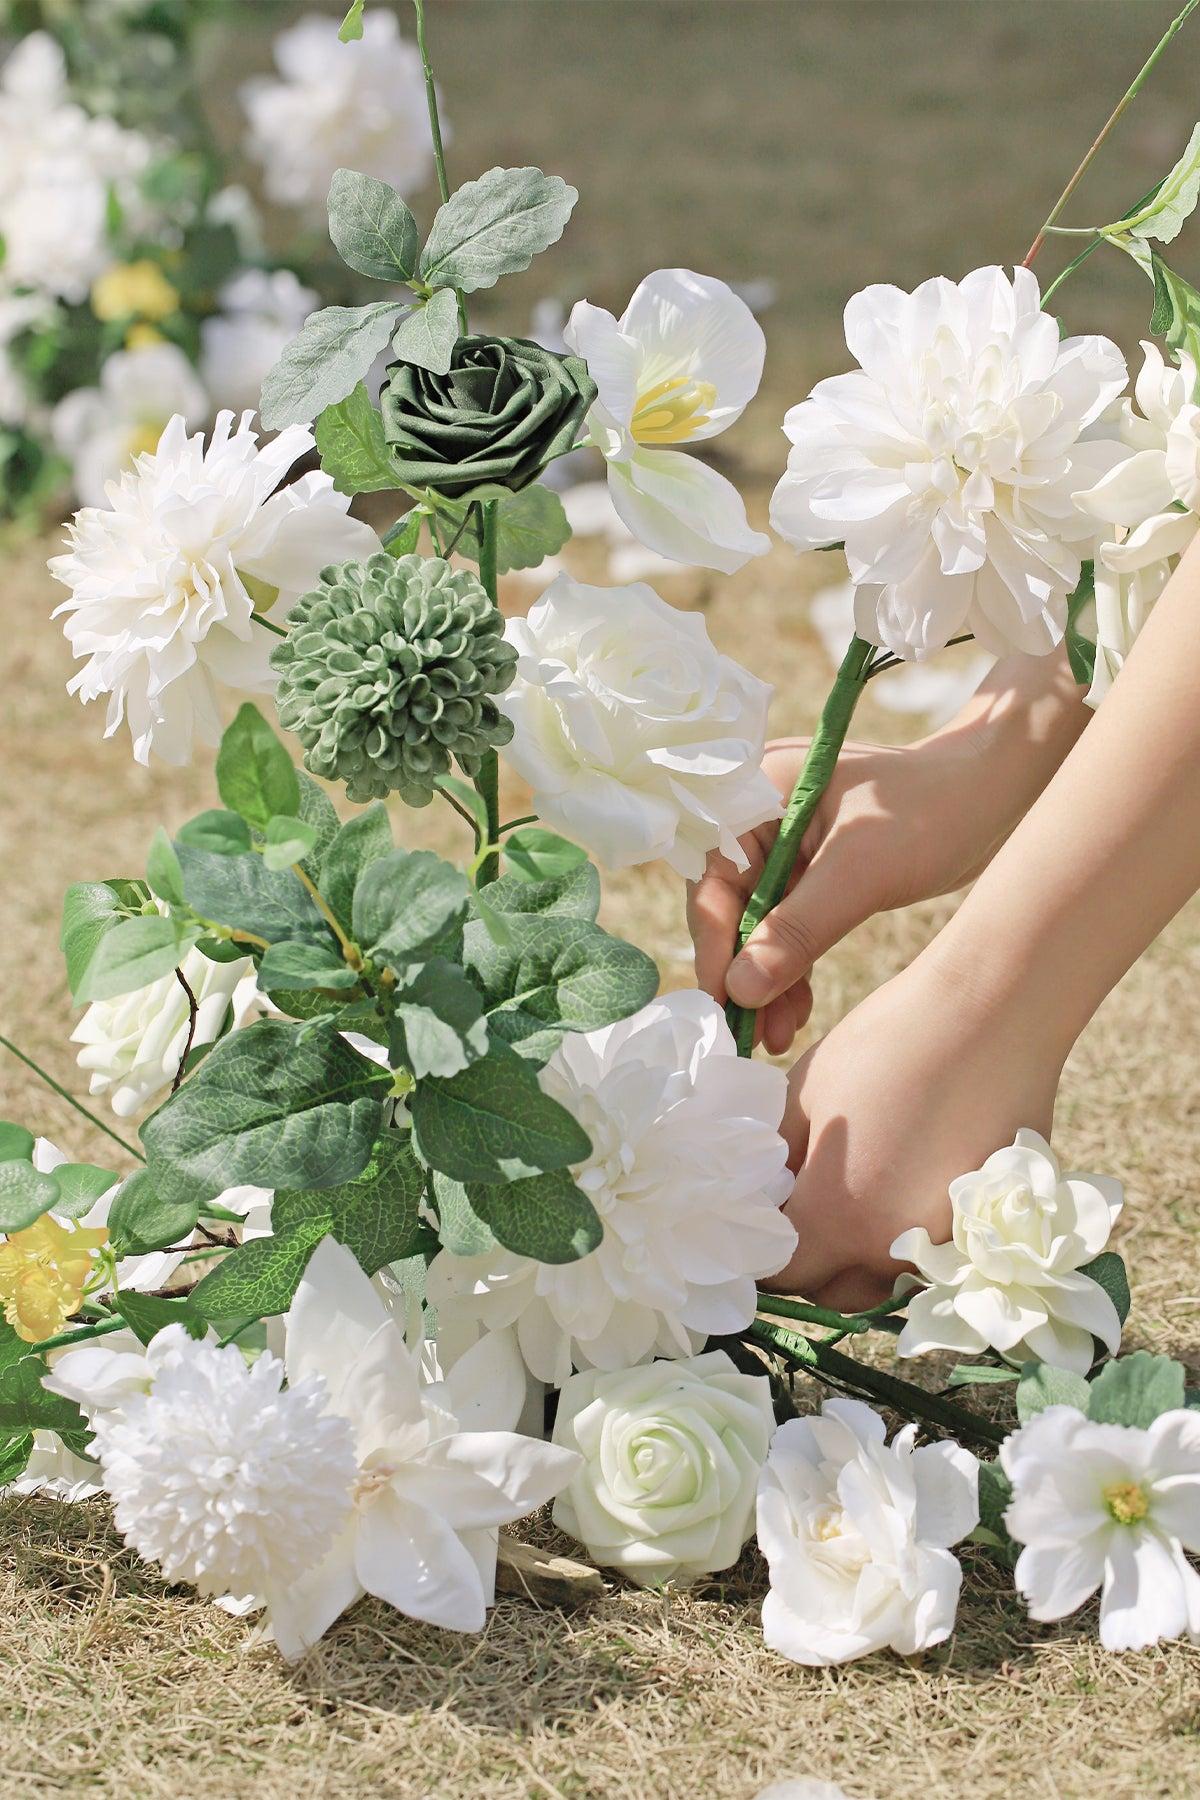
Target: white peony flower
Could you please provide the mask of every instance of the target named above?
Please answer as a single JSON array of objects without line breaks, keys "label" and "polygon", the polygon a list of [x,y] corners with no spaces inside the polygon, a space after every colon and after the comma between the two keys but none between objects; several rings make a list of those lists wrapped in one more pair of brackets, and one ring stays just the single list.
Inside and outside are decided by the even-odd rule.
[{"label": "white peony flower", "polygon": [[[921,715],[931,732],[954,717],[971,698],[996,660],[991,654],[980,653],[959,664],[935,666],[909,664],[872,680],[870,691],[873,699],[887,710],[905,715]],[[855,588],[849,581],[820,589],[809,601],[810,622],[835,670],[840,665],[855,629]]]},{"label": "white peony flower", "polygon": [[1184,1633],[1200,1642],[1200,1578],[1185,1553],[1200,1554],[1200,1411],[1180,1409],[1163,1412],[1145,1429],[1090,1421],[1074,1407],[1052,1405],[1006,1439],[999,1456],[1014,1492],[1004,1520],[1011,1536],[1024,1546],[1016,1565],[1015,1582],[1035,1620],[1056,1621],[1076,1611],[1100,1588],[1100,1641],[1107,1650],[1136,1650]]},{"label": "white peony flower", "polygon": [[[89,1093],[108,1096],[117,1117],[130,1117],[175,1080],[187,1044],[190,1014],[188,997],[174,970],[144,987],[111,999],[91,1002],[70,1036],[80,1046],[76,1063],[90,1075]],[[235,1028],[243,1022],[258,997],[254,967],[250,957],[218,963],[193,946],[180,967],[198,1003],[192,1048],[212,1043],[221,1035],[228,1018]]]},{"label": "white peony flower", "polygon": [[408,1348],[403,1331],[351,1254],[328,1238],[313,1253],[286,1320],[286,1362],[289,1384],[323,1383],[339,1423],[347,1422],[353,1443],[352,1511],[331,1550],[292,1581],[285,1595],[268,1596],[275,1638],[283,1655],[294,1659],[318,1640],[341,1613],[366,1591],[411,1616],[453,1630],[480,1631],[494,1595],[498,1527],[528,1514],[556,1494],[579,1466],[575,1453],[520,1436],[513,1429],[525,1397],[524,1375],[512,1340],[494,1336],[460,1358],[443,1382],[421,1385],[419,1356]]},{"label": "white peony flower", "polygon": [[499,1248],[472,1258],[439,1252],[428,1273],[429,1302],[447,1323],[468,1312],[484,1327],[515,1326],[522,1353],[533,1375],[561,1386],[575,1364],[607,1370],[623,1369],[656,1355],[687,1357],[701,1349],[708,1335],[736,1332],[749,1324],[756,1311],[756,1278],[778,1272],[793,1254],[797,1233],[779,1209],[791,1188],[786,1145],[778,1130],[787,1093],[783,1070],[739,1058],[721,1008],[709,996],[690,991],[668,994],[616,1025],[566,1037],[541,1074],[542,1087],[576,1117],[593,1142],[592,1155],[572,1173],[601,1218],[605,1234],[596,1249],[574,1262],[547,1265]]},{"label": "white peony flower", "polygon": [[249,126],[248,152],[264,166],[264,188],[269,199],[323,213],[333,172],[343,167],[367,174],[409,194],[425,185],[434,171],[423,72],[417,47],[403,39],[393,13],[378,9],[365,14],[361,40],[340,44],[336,17],[309,15],[280,34],[273,48],[278,77],[258,78],[243,85],[241,95]]},{"label": "white peony flower", "polygon": [[203,322],[201,329],[201,371],[215,405],[237,410],[257,409],[264,378],[311,312],[320,306],[320,297],[313,289],[303,286],[290,270],[245,269],[219,292],[220,311]]},{"label": "white peony flower", "polygon": [[121,1535],[146,1560],[159,1563],[168,1582],[186,1581],[208,1596],[255,1594],[286,1609],[297,1586],[328,1551],[351,1515],[356,1464],[350,1424],[330,1407],[327,1385],[317,1372],[290,1373],[286,1389],[282,1362],[265,1352],[250,1366],[237,1347],[194,1342],[178,1324],[156,1335],[145,1354],[151,1375],[150,1391],[126,1396],[118,1407],[96,1411],[92,1421],[95,1447]]},{"label": "white peony flower", "polygon": [[775,1425],[768,1379],[740,1373],[725,1352],[717,1351],[691,1358],[606,1373],[575,1374],[561,1390],[553,1441],[583,1454],[583,1464],[554,1503],[553,1522],[585,1545],[596,1563],[621,1569],[630,1579],[647,1588],[687,1582],[732,1567],[753,1532],[756,1485]]},{"label": "white peony flower", "polygon": [[967,630],[994,654],[1049,652],[1064,636],[1066,605],[1096,534],[1095,523],[1073,502],[1073,491],[1098,479],[1122,454],[1116,442],[1085,435],[1126,383],[1125,363],[1117,347],[1101,336],[1060,339],[1056,320],[1040,311],[1038,283],[1030,271],[983,267],[956,284],[938,277],[909,293],[881,284],[853,296],[845,311],[846,340],[861,368],[819,383],[808,399],[788,412],[783,426],[794,447],[772,501],[772,524],[798,550],[844,542],[855,593],[858,635],[907,659],[921,660]]},{"label": "white peony flower", "polygon": [[892,1257],[914,1263],[925,1288],[910,1299],[907,1320],[896,1345],[899,1355],[919,1355],[939,1347],[975,1354],[993,1348],[1016,1364],[1035,1359],[1085,1376],[1094,1359],[1094,1336],[1116,1353],[1122,1325],[1108,1293],[1080,1269],[1103,1251],[1123,1203],[1122,1185],[1111,1176],[1063,1172],[1050,1146],[1035,1131],[1021,1129],[1013,1144],[990,1155],[980,1170],[956,1178],[949,1187],[953,1219],[951,1241],[934,1245],[924,1227],[906,1230],[891,1244]]},{"label": "white peony flower", "polygon": [[132,230],[149,228],[153,218],[140,192],[139,181],[153,157],[150,141],[107,118],[91,118],[68,98],[64,53],[47,33],[36,32],[26,36],[9,57],[0,76],[0,238],[4,245],[3,277],[7,288],[28,288],[76,303],[85,300],[93,280],[115,259],[107,237],[110,196],[116,197]]},{"label": "white peony flower", "polygon": [[190,426],[200,425],[209,413],[208,397],[190,361],[178,346],[165,342],[114,352],[103,365],[98,388],[80,389],[64,397],[54,409],[50,425],[57,450],[72,464],[74,489],[83,506],[106,507],[109,484],[132,466],[138,456],[153,453],[172,415],[179,414]]},{"label": "white peony flower", "polygon": [[1192,357],[1180,352],[1178,364],[1167,364],[1155,344],[1143,341],[1144,362],[1134,387],[1140,414],[1127,405],[1122,411],[1121,434],[1128,453],[1093,486],[1075,493],[1074,499],[1114,534],[1098,548],[1095,560],[1095,638],[1097,646],[1094,676],[1087,698],[1089,705],[1098,705],[1112,684],[1178,560],[1200,528],[1200,407],[1195,404],[1197,369]]},{"label": "white peony flower", "polygon": [[672,609],[648,587],[596,588],[558,575],[525,620],[510,620],[505,634],[518,653],[515,681],[499,701],[516,732],[504,755],[533,790],[535,805],[543,820],[585,845],[610,869],[663,858],[685,878],[699,878],[709,850],[718,846],[740,869],[748,865],[737,838],[754,825],[782,814],[778,793],[761,769],[771,689],[713,647],[702,615]]},{"label": "white peony flower", "polygon": [[314,447],[312,433],[292,426],[261,448],[247,413],[234,430],[232,413],[222,412],[206,447],[200,434],[188,439],[182,418],[171,419],[154,454],[145,455],[109,489],[110,509],[84,508],[70,526],[67,552],[50,560],[51,574],[72,591],[56,612],[69,614],[64,629],[75,655],[89,659],[68,685],[86,701],[108,694],[106,735],[113,735],[127,713],[137,762],[147,763],[152,752],[176,766],[188,762],[194,734],[213,745],[219,741],[218,683],[250,692],[272,692],[276,681],[267,661],[274,636],[251,616],[257,607],[285,612],[328,563],[368,556],[381,547],[373,529],[346,516],[349,499],[335,491],[330,476],[316,471],[275,492],[292,464]]},{"label": "white peony flower", "polygon": [[599,395],[588,416],[590,440],[607,459],[609,488],[618,514],[638,541],[671,560],[731,572],[769,548],[769,538],[749,527],[742,498],[727,479],[677,446],[693,447],[733,424],[759,389],[765,350],[763,332],[748,307],[725,283],[681,268],[654,271],[640,283],[620,320],[585,300],[575,304],[563,336],[568,347],[585,360]]},{"label": "white peony flower", "polygon": [[826,1401],[819,1416],[786,1421],[776,1432],[760,1479],[757,1520],[758,1540],[769,1566],[771,1588],[762,1608],[766,1644],[794,1662],[812,1666],[839,1664],[888,1647],[907,1656],[945,1640],[954,1624],[963,1570],[949,1549],[978,1524],[978,1461],[952,1441],[915,1447],[916,1424],[905,1425],[888,1445],[882,1418],[861,1401],[841,1397]]}]

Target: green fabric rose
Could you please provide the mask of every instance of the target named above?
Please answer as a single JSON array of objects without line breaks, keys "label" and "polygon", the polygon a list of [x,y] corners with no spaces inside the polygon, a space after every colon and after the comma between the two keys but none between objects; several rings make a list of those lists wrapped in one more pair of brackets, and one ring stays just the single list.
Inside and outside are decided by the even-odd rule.
[{"label": "green fabric rose", "polygon": [[449,372],[442,376],[408,363],[391,364],[379,398],[384,432],[397,481],[409,487],[428,488],[453,499],[488,483],[517,491],[532,482],[551,459],[570,450],[597,391],[581,358],[557,355],[527,340],[468,335],[457,342]]}]

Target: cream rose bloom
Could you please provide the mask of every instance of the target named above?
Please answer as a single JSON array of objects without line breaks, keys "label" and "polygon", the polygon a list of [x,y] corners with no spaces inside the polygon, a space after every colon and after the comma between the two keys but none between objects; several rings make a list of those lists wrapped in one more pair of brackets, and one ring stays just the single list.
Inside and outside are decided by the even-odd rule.
[{"label": "cream rose bloom", "polygon": [[739,1373],[725,1352],[717,1351],[678,1361],[660,1361],[637,1369],[574,1375],[561,1394],[552,1441],[582,1454],[583,1464],[554,1504],[553,1521],[584,1544],[597,1563],[621,1569],[630,1579],[647,1588],[688,1581],[732,1566],[752,1533],[756,1485],[775,1425],[767,1378]]}]

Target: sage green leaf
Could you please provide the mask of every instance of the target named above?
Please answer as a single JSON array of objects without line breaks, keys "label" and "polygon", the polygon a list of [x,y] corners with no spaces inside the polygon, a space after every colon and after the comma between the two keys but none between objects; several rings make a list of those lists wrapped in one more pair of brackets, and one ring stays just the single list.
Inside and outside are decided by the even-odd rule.
[{"label": "sage green leaf", "polygon": [[971,1539],[999,1553],[1010,1567],[1016,1562],[1020,1547],[1010,1537],[1005,1520],[1005,1513],[1012,1499],[1011,1483],[998,1462],[980,1462],[978,1472],[979,1523],[970,1535]]},{"label": "sage green leaf", "polygon": [[531,826],[517,829],[505,839],[504,856],[512,874],[530,881],[539,881],[558,878],[588,861],[586,851],[560,836],[541,827]]},{"label": "sage green leaf", "polygon": [[351,1251],[368,1275],[413,1253],[422,1229],[420,1209],[425,1187],[425,1175],[413,1151],[410,1132],[388,1129],[381,1133],[362,1172],[352,1180],[329,1189],[276,1192],[272,1209],[273,1229],[286,1235],[305,1221],[322,1216],[329,1218],[328,1232]]},{"label": "sage green leaf", "polygon": [[316,445],[324,471],[332,477],[336,489],[346,494],[392,490],[395,486],[395,477],[391,467],[379,413],[372,403],[365,386],[360,381],[346,398],[322,411],[315,425]]},{"label": "sage green leaf", "polygon": [[397,968],[420,958],[466,912],[471,890],[464,874],[431,852],[396,849],[370,863],[360,874],[352,898],[353,937],[373,959]]},{"label": "sage green leaf", "polygon": [[147,858],[147,882],[152,891],[162,900],[170,905],[183,906],[182,876],[174,849],[164,829],[159,825],[154,835]]},{"label": "sage green leaf", "polygon": [[174,843],[217,855],[241,857],[252,850],[252,837],[246,821],[234,812],[223,809],[209,809],[180,827]]},{"label": "sage green leaf", "polygon": [[73,994],[77,1004],[109,999],[146,987],[178,967],[192,944],[201,936],[199,928],[177,918],[154,914],[121,919],[102,936]]},{"label": "sage green leaf", "polygon": [[299,816],[314,833],[314,846],[302,861],[305,870],[315,882],[321,860],[339,830],[341,821],[333,804],[321,786],[305,770],[299,770]]},{"label": "sage green leaf", "polygon": [[124,1319],[141,1343],[148,1345],[157,1333],[176,1323],[183,1325],[189,1336],[199,1339],[205,1336],[206,1322],[193,1305],[191,1296],[169,1297],[123,1290],[120,1296],[120,1310]]},{"label": "sage green leaf", "polygon": [[74,996],[102,938],[120,922],[141,910],[140,904],[134,904],[128,883],[75,883],[68,888],[64,900],[60,940],[66,963],[68,984]]},{"label": "sage green leaf", "polygon": [[477,977],[486,995],[489,1014],[501,1009],[522,1014],[541,1028],[553,1027],[562,1032],[591,1030],[631,1015],[649,1002],[657,992],[658,972],[654,961],[634,946],[611,936],[589,920],[552,913],[509,916],[511,943],[498,946],[478,923],[469,924],[464,934],[463,965]]},{"label": "sage green leaf", "polygon": [[498,911],[511,915],[557,914],[595,921],[599,910],[601,891],[599,874],[594,865],[582,858],[566,866],[563,873],[534,878],[516,871],[502,876],[488,886],[487,893],[489,903]]},{"label": "sage green leaf", "polygon": [[449,1079],[431,1077],[419,1083],[410,1102],[416,1152],[427,1166],[463,1183],[513,1181],[585,1160],[592,1150],[588,1136],[568,1111],[542,1092],[533,1069],[502,1042],[493,1038],[488,1055]]},{"label": "sage green leaf", "polygon": [[238,1317],[267,1317],[287,1311],[316,1245],[329,1234],[329,1217],[321,1215],[303,1220],[290,1231],[256,1239],[236,1249],[198,1283],[191,1293],[192,1306],[200,1316],[208,1320]]},{"label": "sage green leaf", "polygon": [[391,827],[386,807],[380,802],[376,802],[342,825],[323,853],[317,885],[331,910],[343,926],[348,929],[352,926],[354,888],[360,876],[372,863],[389,854],[394,848]]},{"label": "sage green leaf", "polygon": [[593,1251],[603,1238],[603,1225],[592,1204],[564,1168],[527,1179],[494,1186],[472,1185],[467,1190],[472,1211],[485,1222],[499,1243],[513,1252],[546,1263],[559,1264],[577,1260]]},{"label": "sage green leaf", "polygon": [[1095,598],[1094,563],[1089,560],[1082,564],[1080,580],[1068,601],[1066,636],[1068,658],[1072,673],[1078,685],[1089,688],[1094,676],[1094,668],[1097,645],[1080,630],[1079,619]]},{"label": "sage green leaf", "polygon": [[486,1254],[495,1248],[497,1241],[489,1226],[473,1209],[467,1190],[464,1185],[436,1172],[432,1176],[433,1195],[438,1217],[438,1236],[440,1244],[455,1256],[470,1256]]},{"label": "sage green leaf", "polygon": [[1079,1273],[1088,1276],[1106,1292],[1113,1303],[1119,1319],[1123,1325],[1129,1314],[1131,1299],[1127,1271],[1122,1257],[1116,1252],[1106,1251],[1079,1269]]},{"label": "sage green leaf", "polygon": [[301,863],[315,849],[317,832],[298,817],[277,814],[267,825],[263,850],[263,862],[268,869],[277,872]]},{"label": "sage green leaf", "polygon": [[176,847],[180,860],[188,904],[204,919],[237,931],[249,932],[268,940],[309,937],[324,942],[329,930],[309,894],[293,872],[268,870],[262,858],[256,854],[224,855],[197,849],[177,838]]},{"label": "sage green leaf", "polygon": [[418,1079],[428,1075],[453,1076],[488,1052],[488,1029],[479,992],[457,965],[436,956],[423,965],[413,979],[395,992],[392,1042],[393,1066],[407,1066]]},{"label": "sage green leaf", "polygon": [[1120,233],[1142,240],[1153,238],[1161,242],[1171,242],[1178,234],[1200,201],[1200,124],[1196,124],[1182,155],[1146,204],[1132,214],[1101,229],[1104,235]]},{"label": "sage green leaf", "polygon": [[109,1241],[117,1256],[140,1255],[176,1246],[184,1242],[196,1227],[200,1204],[188,1198],[164,1200],[148,1170],[140,1169],[127,1179],[114,1199],[108,1218]]},{"label": "sage green leaf", "polygon": [[31,1432],[4,1435],[0,1442],[0,1489],[15,1481],[24,1473],[34,1446],[34,1439]]},{"label": "sage green leaf", "polygon": [[33,1134],[24,1127],[8,1121],[0,1121],[0,1161],[20,1160],[29,1161],[32,1157],[36,1141]]},{"label": "sage green leaf", "polygon": [[31,1162],[24,1160],[13,1160],[0,1163],[0,1232],[10,1233],[26,1228],[54,1207],[59,1192],[52,1176],[35,1170]]},{"label": "sage green leaf", "polygon": [[459,333],[457,299],[453,288],[437,288],[428,300],[407,312],[401,319],[392,341],[393,352],[399,360],[439,375],[448,374]]},{"label": "sage green leaf", "polygon": [[383,1098],[389,1085],[388,1075],[356,1052],[325,1022],[302,1024],[270,1020],[258,1022],[219,1041],[188,1081],[147,1121],[142,1130],[150,1177],[164,1200],[201,1204],[233,1185],[246,1184],[273,1188],[330,1187],[353,1178],[366,1165],[380,1128]]},{"label": "sage green leaf", "polygon": [[76,1404],[62,1396],[51,1393],[42,1386],[42,1379],[49,1371],[42,1356],[27,1355],[19,1361],[0,1371],[0,1433],[11,1434],[40,1429],[78,1433],[86,1437],[88,1425]]},{"label": "sage green leaf", "polygon": [[341,42],[346,43],[362,39],[363,34],[363,17],[365,0],[353,0],[339,28],[338,36]]},{"label": "sage green leaf", "polygon": [[1018,1381],[1021,1373],[1016,1369],[995,1367],[988,1365],[958,1364],[951,1370],[948,1379],[948,1385],[954,1387],[976,1385],[1002,1385]]},{"label": "sage green leaf", "polygon": [[1185,1406],[1185,1375],[1182,1366],[1169,1357],[1138,1351],[1106,1364],[1091,1384],[1088,1413],[1091,1420],[1141,1428],[1148,1427],[1161,1413]]},{"label": "sage green leaf", "polygon": [[[1149,328],[1152,334],[1163,337],[1172,350],[1187,352],[1200,368],[1200,293],[1165,263],[1153,245],[1138,238],[1118,236],[1111,240],[1129,254],[1152,280],[1154,295]],[[1192,399],[1200,402],[1200,376]]]},{"label": "sage green leaf", "polygon": [[120,1178],[116,1173],[100,1166],[84,1162],[58,1165],[51,1173],[58,1193],[51,1210],[61,1216],[74,1219],[82,1218],[98,1200],[117,1186]]},{"label": "sage green leaf", "polygon": [[384,301],[361,307],[330,306],[313,314],[283,352],[263,383],[260,417],[264,430],[279,430],[291,424],[308,424],[329,406],[344,398],[365,376],[391,336],[401,308],[399,301]]},{"label": "sage green leaf", "polygon": [[573,187],[532,167],[509,169],[496,167],[458,189],[438,210],[421,258],[420,273],[427,284],[470,292],[493,285],[503,275],[527,270],[534,256],[560,239],[579,195]]},{"label": "sage green leaf", "polygon": [[1016,1401],[1018,1416],[1022,1424],[1050,1406],[1067,1405],[1088,1413],[1090,1387],[1084,1377],[1032,1360],[1022,1366],[1016,1392]]},{"label": "sage green leaf", "polygon": [[329,236],[343,262],[361,274],[388,282],[407,283],[415,276],[419,246],[417,221],[397,191],[388,184],[363,173],[340,167],[333,175],[328,196]]},{"label": "sage green leaf", "polygon": [[[545,486],[530,485],[515,493],[502,493],[496,508],[496,545],[498,573],[536,568],[548,557],[557,554],[571,538],[571,529],[560,497]],[[445,518],[452,535],[461,530],[457,547],[460,553],[478,563],[481,550],[473,496],[458,501],[438,500],[438,515]]]},{"label": "sage green leaf", "polygon": [[300,807],[298,775],[284,746],[258,710],[247,701],[223,734],[216,758],[216,780],[223,804],[259,831],[265,831],[276,815],[295,815]]},{"label": "sage green leaf", "polygon": [[258,987],[265,992],[313,989],[354,989],[359,983],[359,975],[344,962],[332,945],[283,940],[272,944],[262,957],[258,972]]}]

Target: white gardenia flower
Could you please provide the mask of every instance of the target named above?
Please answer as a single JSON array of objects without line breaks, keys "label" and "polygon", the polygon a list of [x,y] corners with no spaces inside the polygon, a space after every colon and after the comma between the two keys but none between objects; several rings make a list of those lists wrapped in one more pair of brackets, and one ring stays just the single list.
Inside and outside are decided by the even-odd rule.
[{"label": "white gardenia flower", "polygon": [[284,1657],[295,1658],[319,1639],[340,1614],[365,1591],[411,1616],[459,1632],[481,1630],[494,1595],[498,1528],[537,1509],[559,1491],[579,1465],[575,1453],[518,1435],[513,1429],[525,1398],[523,1371],[512,1340],[492,1336],[460,1358],[443,1381],[422,1385],[419,1355],[408,1348],[402,1328],[348,1250],[328,1237],[314,1251],[286,1319],[286,1362],[289,1385],[324,1384],[332,1412],[349,1427],[353,1448],[351,1510],[336,1541],[324,1559],[312,1558],[283,1596],[268,1597],[275,1638]]},{"label": "white gardenia flower", "polygon": [[121,1535],[143,1557],[160,1565],[168,1581],[187,1581],[207,1596],[256,1594],[270,1606],[287,1607],[296,1586],[329,1550],[352,1514],[356,1468],[352,1429],[346,1419],[330,1408],[328,1386],[317,1372],[289,1373],[285,1389],[283,1363],[265,1351],[249,1366],[238,1347],[194,1342],[178,1324],[157,1334],[145,1353],[152,1385],[93,1415],[94,1442]]},{"label": "white gardenia flower", "polygon": [[281,33],[273,45],[278,77],[257,78],[243,85],[241,95],[249,126],[247,150],[264,168],[264,188],[269,199],[323,213],[332,176],[338,168],[350,168],[386,182],[408,196],[425,185],[434,171],[422,63],[416,47],[401,37],[394,13],[380,9],[365,14],[361,40],[341,44],[336,17],[311,14]]},{"label": "white gardenia flower", "polygon": [[908,1656],[945,1640],[953,1627],[962,1577],[961,1565],[949,1549],[978,1524],[978,1462],[953,1441],[916,1447],[916,1424],[907,1425],[887,1444],[884,1422],[872,1408],[852,1398],[826,1400],[819,1415],[786,1421],[775,1434],[760,1480],[757,1517],[758,1542],[769,1565],[771,1587],[762,1609],[766,1644],[794,1662],[812,1666],[839,1664],[888,1647]]},{"label": "white gardenia flower", "polygon": [[781,816],[779,795],[761,768],[772,689],[712,646],[702,614],[673,609],[644,584],[610,588],[589,587],[561,573],[526,617],[509,621],[505,634],[518,653],[515,680],[498,703],[514,724],[514,738],[503,754],[531,788],[541,819],[585,845],[608,868],[621,868],[663,857],[685,879],[701,876],[709,849],[718,848],[741,869],[748,865],[737,839],[754,824]]},{"label": "white gardenia flower", "polygon": [[605,1232],[597,1248],[574,1262],[547,1265],[502,1249],[467,1258],[440,1251],[427,1273],[430,1304],[447,1323],[472,1314],[482,1328],[515,1326],[521,1351],[533,1375],[560,1386],[576,1366],[620,1370],[655,1356],[688,1357],[701,1349],[708,1335],[738,1332],[755,1317],[757,1280],[786,1265],[796,1245],[796,1232],[779,1208],[791,1189],[787,1145],[778,1133],[787,1091],[782,1069],[739,1058],[721,1008],[707,995],[688,990],[663,996],[621,1022],[584,1034],[568,1034],[540,1075],[541,1086],[576,1118],[592,1140],[592,1155],[571,1172],[601,1218]]},{"label": "white gardenia flower", "polygon": [[202,423],[209,413],[208,397],[190,361],[178,346],[165,342],[114,352],[102,366],[99,387],[72,391],[56,405],[50,422],[56,448],[72,465],[74,489],[84,506],[106,507],[109,484],[132,466],[138,456],[154,452],[171,417],[178,413],[193,428]]},{"label": "white gardenia flower", "polygon": [[896,1345],[900,1356],[916,1356],[940,1347],[973,1354],[992,1348],[1017,1365],[1031,1359],[1085,1376],[1095,1359],[1094,1336],[1115,1354],[1120,1342],[1121,1322],[1107,1291],[1080,1270],[1103,1251],[1123,1203],[1122,1183],[1104,1175],[1063,1172],[1049,1144],[1033,1130],[1020,1129],[1012,1145],[992,1153],[980,1169],[951,1181],[952,1240],[935,1246],[922,1226],[902,1233],[891,1245],[891,1256],[914,1264],[924,1288],[909,1300],[907,1319]]},{"label": "white gardenia flower", "polygon": [[1095,522],[1073,501],[1074,491],[1097,480],[1123,454],[1118,442],[1087,433],[1126,382],[1125,363],[1117,347],[1104,337],[1059,338],[1057,320],[1040,311],[1038,283],[1029,270],[978,269],[957,284],[937,277],[909,294],[887,284],[869,287],[851,299],[845,311],[846,342],[861,368],[823,381],[784,420],[793,449],[772,501],[772,524],[796,549],[807,550],[843,541],[855,592],[857,634],[906,659],[921,660],[966,631],[997,656],[1016,650],[1043,655],[1063,639],[1069,597],[1096,535]]},{"label": "white gardenia flower", "polygon": [[1107,693],[1182,554],[1200,528],[1200,408],[1196,403],[1198,373],[1193,359],[1182,351],[1176,364],[1166,363],[1155,344],[1143,341],[1144,361],[1133,390],[1139,413],[1126,405],[1121,415],[1121,434],[1127,453],[1098,483],[1073,495],[1077,503],[1093,515],[1110,533],[1095,557],[1095,671],[1086,701],[1096,707]]},{"label": "white gardenia flower", "polygon": [[618,514],[637,540],[668,559],[732,573],[769,548],[769,538],[749,527],[742,498],[728,480],[680,447],[692,448],[733,424],[759,389],[765,351],[764,335],[748,306],[724,282],[683,269],[663,269],[648,275],[639,285],[620,319],[584,300],[575,304],[563,336],[568,348],[585,360],[599,395],[588,416],[589,439],[607,460],[609,488]]},{"label": "white gardenia flower", "polygon": [[1100,1641],[1107,1650],[1136,1650],[1184,1633],[1200,1642],[1200,1577],[1186,1557],[1200,1553],[1200,1412],[1182,1408],[1161,1413],[1146,1429],[1091,1421],[1073,1407],[1055,1404],[1007,1437],[999,1456],[1014,1492],[1004,1518],[1009,1533],[1023,1546],[1014,1579],[1035,1620],[1056,1621],[1078,1610],[1100,1588]]},{"label": "white gardenia flower", "polygon": [[272,692],[276,681],[267,659],[275,637],[251,616],[257,610],[284,614],[327,564],[367,556],[381,548],[372,528],[346,516],[350,498],[337,493],[328,474],[317,471],[279,488],[291,465],[315,446],[310,430],[292,426],[261,447],[248,412],[235,427],[232,413],[220,413],[206,447],[201,433],[189,438],[182,417],[172,417],[154,453],[144,456],[109,489],[109,508],[84,507],[69,528],[67,552],[50,560],[49,570],[71,593],[56,612],[68,614],[64,630],[75,655],[89,659],[67,686],[86,701],[109,695],[105,736],[113,735],[127,715],[137,762],[148,763],[151,753],[178,767],[189,760],[194,735],[211,744],[219,742],[218,683],[247,692]]},{"label": "white gardenia flower", "polygon": [[596,1563],[621,1569],[631,1580],[647,1588],[687,1582],[732,1567],[752,1533],[757,1482],[775,1426],[768,1378],[740,1373],[725,1352],[716,1351],[694,1357],[605,1373],[575,1374],[562,1389],[552,1440],[582,1454],[583,1464],[554,1503],[553,1522],[585,1545]]},{"label": "white gardenia flower", "polygon": [[316,290],[303,286],[291,270],[247,269],[225,285],[218,296],[221,310],[201,324],[201,372],[215,406],[236,410],[257,409],[264,378],[310,314],[321,305]]}]

